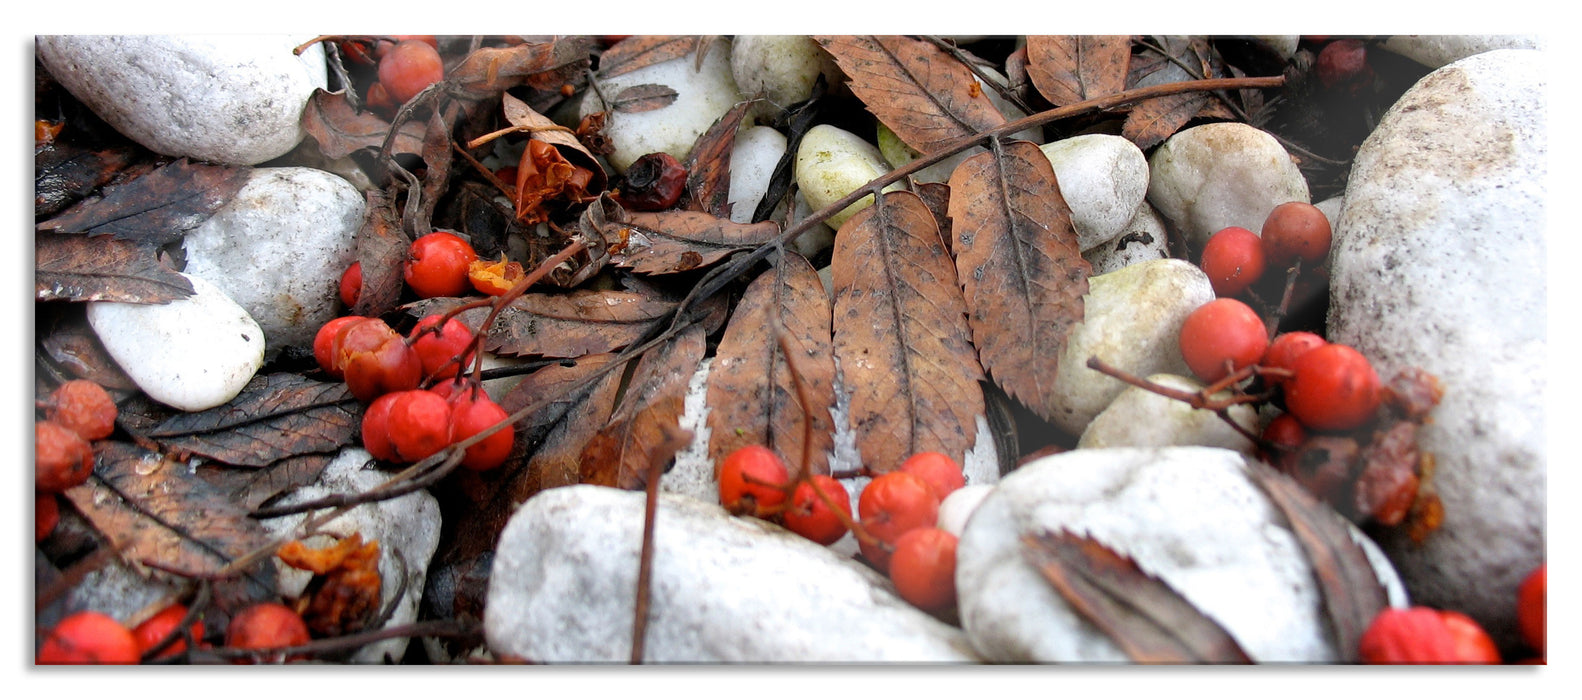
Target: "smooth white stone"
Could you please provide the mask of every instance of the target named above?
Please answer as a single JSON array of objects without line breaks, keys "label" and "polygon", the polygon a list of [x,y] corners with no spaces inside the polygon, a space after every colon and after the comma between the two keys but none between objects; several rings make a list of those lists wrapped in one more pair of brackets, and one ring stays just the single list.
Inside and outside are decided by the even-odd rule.
[{"label": "smooth white stone", "polygon": [[1053,167],[1062,197],[1069,207],[1080,250],[1088,250],[1120,236],[1136,214],[1148,191],[1149,165],[1142,151],[1127,138],[1106,134],[1086,134],[1039,146]]},{"label": "smooth white stone", "polygon": [[[1215,412],[1207,409],[1194,409],[1186,403],[1139,387],[1128,387],[1088,425],[1079,438],[1076,448],[1194,446],[1221,447],[1252,455],[1256,450],[1256,445],[1221,419]],[[1204,388],[1203,384],[1191,378],[1168,374],[1156,374],[1146,378],[1154,383],[1182,391],[1195,392]],[[1258,434],[1261,430],[1256,411],[1250,405],[1242,404],[1228,409],[1232,419],[1251,433]],[[1221,392],[1217,397],[1228,398],[1230,392]]]},{"label": "smooth white stone", "polygon": [[[601,91],[612,100],[627,88],[648,84],[664,85],[677,93],[675,101],[665,107],[639,112],[609,112],[605,133],[615,150],[608,155],[608,162],[617,173],[622,173],[641,156],[656,152],[668,153],[683,162],[701,135],[742,98],[732,78],[729,60],[732,42],[720,38],[711,44],[700,70],[694,70],[696,55],[692,54],[642,68],[600,81]],[[607,109],[595,91],[589,89],[581,103],[579,117]]]},{"label": "smooth white stone", "polygon": [[1174,223],[1196,250],[1214,233],[1228,226],[1239,226],[1258,233],[1272,208],[1289,201],[1310,202],[1306,180],[1288,153],[1271,134],[1246,124],[1224,122],[1201,125],[1180,131],[1160,145],[1149,159],[1150,173],[1148,200],[1164,218]]},{"label": "smooth white stone", "polygon": [[1092,267],[1092,275],[1103,275],[1134,264],[1169,257],[1168,244],[1168,234],[1163,221],[1145,200],[1138,208],[1134,216],[1121,233],[1113,239],[1081,253]]},{"label": "smooth white stone", "polygon": [[1542,35],[1530,34],[1496,34],[1486,35],[1471,34],[1467,35],[1392,35],[1379,44],[1381,48],[1411,59],[1427,67],[1436,69],[1463,58],[1494,50],[1505,49],[1544,49],[1546,42]]},{"label": "smooth white stone", "polygon": [[[810,129],[802,138],[796,156],[795,175],[800,193],[814,210],[821,210],[869,182],[887,173],[890,169],[877,147],[852,133],[828,124],[820,124]],[[873,203],[869,194],[824,220],[829,227],[836,230],[849,218]],[[902,188],[898,182],[883,189],[887,192]]]}]

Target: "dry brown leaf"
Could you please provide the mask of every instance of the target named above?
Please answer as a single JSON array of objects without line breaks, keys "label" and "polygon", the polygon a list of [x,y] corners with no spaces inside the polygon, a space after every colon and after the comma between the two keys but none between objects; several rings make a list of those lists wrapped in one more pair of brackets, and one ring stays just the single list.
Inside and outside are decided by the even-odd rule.
[{"label": "dry brown leaf", "polygon": [[[710,456],[717,465],[734,450],[752,444],[765,446],[779,454],[793,474],[799,473],[806,458],[812,474],[828,474],[828,452],[833,446],[833,424],[830,412],[835,403],[830,301],[816,271],[803,257],[787,251],[779,264],[759,275],[745,290],[721,338],[709,376],[707,394]],[[783,331],[792,349],[800,381],[811,405],[803,408],[778,338]],[[811,442],[807,440],[806,423],[811,418]]]},{"label": "dry brown leaf", "polygon": [[1063,349],[1074,326],[1082,320],[1091,265],[1082,257],[1068,207],[1064,201],[1048,158],[1032,142],[1016,141],[961,162],[950,177],[949,217],[953,222],[955,264],[979,361],[998,386],[1046,420],[1053,420],[1057,410],[1056,377],[1059,364],[1051,360]]},{"label": "dry brown leaf", "polygon": [[247,181],[253,169],[245,167],[213,165],[180,159],[126,182],[104,188],[102,197],[82,201],[59,215],[36,226],[37,232],[112,234],[115,238],[164,245],[180,239],[185,232],[203,223],[218,209],[228,203]]},{"label": "dry brown leaf", "polygon": [[929,42],[898,36],[817,36],[818,42],[834,56],[843,72],[849,77],[851,89],[872,113],[908,145],[921,153],[931,154],[947,142],[1006,124],[1006,119],[987,97],[967,67]]},{"label": "dry brown leaf", "polygon": [[687,209],[699,211],[718,217],[728,219],[731,213],[729,199],[730,161],[739,128],[752,103],[745,101],[737,104],[718,119],[697,139],[683,164],[687,174],[685,197]]},{"label": "dry brown leaf", "polygon": [[601,54],[598,71],[600,78],[607,79],[648,66],[686,56],[699,46],[701,37],[689,35],[677,36],[655,35],[633,35],[616,43]]},{"label": "dry brown leaf", "polygon": [[617,93],[611,100],[610,109],[617,112],[632,114],[645,112],[666,107],[675,102],[679,95],[674,89],[664,85],[654,84],[643,84],[628,87]]},{"label": "dry brown leaf", "polygon": [[321,382],[307,379],[299,374],[282,372],[253,378],[232,401],[208,410],[178,414],[143,435],[173,449],[200,455],[232,465],[262,467],[284,458],[304,454],[330,452],[355,443],[360,431],[362,408],[343,382]]},{"label": "dry brown leaf", "polygon": [[403,267],[412,241],[401,228],[392,198],[382,190],[370,190],[365,193],[367,215],[354,240],[357,261],[360,266],[362,277],[361,291],[351,310],[351,314],[369,317],[380,316],[394,309],[404,289]]},{"label": "dry brown leaf", "polygon": [[[676,302],[651,293],[616,290],[577,289],[561,293],[527,293],[507,305],[487,332],[484,348],[499,355],[570,358],[619,350],[640,339],[660,324],[675,307]],[[402,308],[417,318],[448,311],[473,299],[441,297],[416,301]],[[489,312],[485,307],[462,312],[460,318],[472,328],[481,325]]]},{"label": "dry brown leaf", "polygon": [[616,354],[603,353],[578,358],[574,366],[551,365],[523,378],[514,388],[500,399],[500,406],[513,413],[541,397],[557,397],[549,404],[525,417],[518,425],[521,445],[524,453],[530,455],[525,471],[500,490],[510,495],[513,506],[541,490],[578,483],[578,461],[586,444],[610,419],[621,382],[621,371],[610,371],[590,385],[574,392],[569,388],[615,361]]},{"label": "dry brown leaf", "polygon": [[36,301],[109,301],[148,304],[158,304],[190,297],[194,292],[191,282],[168,266],[159,258],[159,245],[135,240],[123,240],[101,235],[39,233],[35,237],[36,262],[34,280]]},{"label": "dry brown leaf", "polygon": [[695,211],[666,211],[662,212],[624,212],[624,219],[607,219],[602,232],[605,240],[620,239],[625,241],[624,249],[610,257],[611,263],[641,274],[654,275],[682,272],[713,264],[733,252],[752,249],[774,239],[782,231],[776,222],[768,221],[751,224],[739,224],[722,217]]},{"label": "dry brown leaf", "polygon": [[672,339],[645,352],[638,361],[630,382],[616,410],[608,422],[586,445],[581,455],[580,482],[637,491],[645,487],[653,455],[670,441],[669,436],[679,425],[689,381],[704,358],[706,333],[701,325],[692,325]]},{"label": "dry brown leaf", "polygon": [[1130,57],[1131,37],[1091,35],[1063,36],[1029,35],[1027,39],[1027,73],[1034,86],[1053,106],[1060,107],[1125,91],[1128,64]]},{"label": "dry brown leaf", "polygon": [[[329,92],[317,87],[304,107],[301,121],[304,129],[317,142],[320,152],[330,159],[339,159],[361,149],[378,149],[382,147],[391,126],[388,122],[371,112],[354,110],[347,100],[344,92]],[[422,150],[423,123],[409,121],[402,124],[391,147],[392,154],[416,154]]]},{"label": "dry brown leaf", "polygon": [[1154,98],[1142,101],[1133,106],[1123,123],[1121,135],[1131,141],[1140,149],[1149,149],[1167,139],[1198,114],[1211,99],[1206,93],[1192,92]]},{"label": "dry brown leaf", "polygon": [[116,146],[94,151],[62,142],[56,142],[51,145],[35,149],[35,217],[52,215],[114,180],[132,163],[137,151],[127,146]]},{"label": "dry brown leaf", "polygon": [[593,178],[587,188],[589,192],[597,193],[605,189],[607,182],[607,174],[594,156],[573,132],[562,129],[554,121],[534,110],[524,102],[507,93],[501,96],[503,113],[508,122],[514,126],[529,130],[531,139],[544,141],[555,146],[568,161],[593,173]]},{"label": "dry brown leaf", "polygon": [[494,99],[510,88],[525,84],[537,89],[553,91],[578,79],[588,69],[594,38],[586,36],[563,36],[540,42],[531,42],[504,48],[483,47],[471,52],[458,64],[446,68],[445,92],[459,99],[476,102]]},{"label": "dry brown leaf", "polygon": [[984,375],[970,342],[965,307],[954,269],[929,210],[914,193],[893,191],[848,220],[837,233],[832,263],[834,290],[834,344],[843,384],[851,393],[849,417],[865,466],[877,475],[893,470],[912,453],[936,450],[960,462],[976,441],[976,420],[986,412],[980,382]]}]

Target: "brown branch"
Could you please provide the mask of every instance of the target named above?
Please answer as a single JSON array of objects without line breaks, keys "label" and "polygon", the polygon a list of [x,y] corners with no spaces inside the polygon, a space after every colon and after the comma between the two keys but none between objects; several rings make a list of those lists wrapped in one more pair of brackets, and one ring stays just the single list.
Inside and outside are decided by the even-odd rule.
[{"label": "brown branch", "polygon": [[691,431],[664,425],[665,439],[651,456],[645,491],[644,525],[634,608],[633,635],[630,660],[631,665],[640,665],[643,661],[647,625],[649,617],[654,530],[658,503],[659,486],[665,466],[678,452],[691,442],[693,435]]}]

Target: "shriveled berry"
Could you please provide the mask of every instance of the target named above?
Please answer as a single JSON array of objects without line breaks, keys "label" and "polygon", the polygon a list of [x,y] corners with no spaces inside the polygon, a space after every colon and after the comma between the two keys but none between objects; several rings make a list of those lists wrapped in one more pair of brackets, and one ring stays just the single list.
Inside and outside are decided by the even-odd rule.
[{"label": "shriveled berry", "polygon": [[431,456],[451,444],[450,435],[451,407],[446,400],[431,392],[421,390],[405,391],[391,405],[389,410],[388,427],[390,441],[400,459],[407,462],[416,462]]},{"label": "shriveled berry", "polygon": [[1233,372],[1256,362],[1262,357],[1268,345],[1267,331],[1262,319],[1246,304],[1236,299],[1220,298],[1204,304],[1191,312],[1183,323],[1178,339],[1180,352],[1187,365],[1198,378],[1207,383],[1213,383]]},{"label": "shriveled berry", "polygon": [[437,231],[420,237],[411,244],[403,272],[406,283],[418,296],[425,298],[462,295],[472,288],[468,275],[470,263],[479,258],[469,242],[454,233],[446,231]]},{"label": "shriveled berry", "polygon": [[[1308,351],[1326,345],[1327,341],[1317,334],[1305,331],[1294,331],[1277,335],[1271,342],[1259,362],[1261,367],[1284,370],[1289,372],[1293,369],[1296,359]],[[1282,386],[1289,381],[1289,377],[1269,375],[1269,382]]]},{"label": "shriveled berry", "polygon": [[497,296],[506,293],[525,277],[525,271],[520,263],[502,258],[498,261],[476,260],[469,264],[468,278],[474,289],[480,293],[491,296]]},{"label": "shriveled berry", "polygon": [[[474,338],[473,331],[454,316],[439,325],[440,315],[434,314],[422,318],[409,333],[408,338],[420,361],[424,377],[434,379],[455,374],[464,365],[471,362],[472,353],[466,351]],[[462,363],[456,362],[459,356]]]},{"label": "shriveled berry", "polygon": [[783,514],[783,522],[788,529],[810,540],[827,546],[841,539],[847,531],[846,526],[839,515],[827,505],[821,494],[849,519],[851,515],[850,497],[838,481],[829,476],[820,474],[812,476],[798,484],[792,495],[791,507]]},{"label": "shriveled berry", "polygon": [[[478,434],[507,418],[509,414],[482,391],[465,390],[456,393],[450,400],[452,411],[450,430],[450,442],[455,443]],[[508,458],[514,445],[514,430],[512,426],[506,426],[466,449],[461,465],[477,472],[499,467]]]},{"label": "shriveled berry", "polygon": [[34,661],[41,665],[72,665],[95,664],[136,665],[140,660],[138,646],[132,632],[116,620],[101,612],[86,610],[66,616],[46,635]]},{"label": "shriveled berry", "polygon": [[51,534],[59,522],[59,508],[56,495],[52,493],[36,492],[35,497],[35,544],[41,542]]},{"label": "shriveled berry", "polygon": [[361,424],[361,434],[363,446],[374,458],[389,462],[397,462],[401,461],[390,439],[389,424],[390,407],[403,392],[398,391],[384,394],[375,399],[365,410]]},{"label": "shriveled berry", "polygon": [[965,477],[961,467],[953,458],[938,452],[920,452],[910,456],[900,465],[899,470],[912,473],[922,478],[934,491],[937,498],[942,501],[951,493],[965,485]]},{"label": "shriveled berry", "polygon": [[892,549],[896,541],[905,533],[914,529],[934,526],[937,521],[939,499],[926,481],[914,474],[902,471],[892,471],[874,478],[859,495],[858,511],[863,529],[879,542],[874,545],[858,539],[862,556],[883,571],[888,571]]},{"label": "shriveled berry", "polygon": [[1544,563],[1531,572],[1519,586],[1517,594],[1517,616],[1518,628],[1523,639],[1531,648],[1546,656],[1546,632],[1547,564]]},{"label": "shriveled berry", "polygon": [[1338,89],[1354,94],[1372,80],[1373,72],[1367,61],[1367,50],[1365,44],[1357,39],[1338,39],[1325,44],[1317,56],[1315,69],[1321,84],[1327,88]]},{"label": "shriveled berry", "polygon": [[338,333],[350,324],[367,319],[361,316],[343,316],[332,319],[323,325],[316,334],[313,343],[313,350],[315,359],[320,367],[333,378],[339,380],[343,378],[344,374],[337,361],[333,349]]},{"label": "shriveled berry", "polygon": [[787,497],[788,471],[780,457],[763,445],[748,445],[734,451],[721,463],[718,478],[721,504],[731,513],[763,517],[781,505]]},{"label": "shriveled berry", "polygon": [[1288,410],[1308,428],[1324,431],[1343,431],[1359,427],[1372,419],[1382,398],[1382,383],[1368,360],[1359,352],[1347,345],[1331,343],[1302,354],[1294,363],[1292,378],[1285,384],[1285,400]]},{"label": "shriveled berry", "polygon": [[889,574],[900,596],[920,609],[933,612],[947,609],[956,603],[955,579],[957,536],[936,527],[912,529],[898,538],[889,565]]},{"label": "shriveled berry", "polygon": [[1294,201],[1279,204],[1270,212],[1261,229],[1261,245],[1268,264],[1279,267],[1290,266],[1297,258],[1310,265],[1327,260],[1332,240],[1331,225],[1326,215],[1314,205],[1304,202]]},{"label": "shriveled berry", "polygon": [[1200,259],[1200,267],[1209,278],[1215,294],[1220,297],[1232,297],[1240,294],[1261,278],[1265,270],[1265,256],[1259,235],[1243,227],[1227,227],[1213,234],[1206,243]]},{"label": "shriveled berry", "polygon": [[363,281],[361,263],[355,260],[343,274],[339,283],[339,297],[347,308],[355,306],[360,296]]},{"label": "shriveled berry", "polygon": [[85,440],[99,440],[110,436],[114,431],[118,410],[112,398],[99,384],[89,380],[76,379],[65,382],[52,392],[46,410],[47,418],[75,432]]},{"label": "shriveled berry", "polygon": [[418,388],[422,377],[422,364],[415,351],[398,335],[394,335],[372,350],[351,353],[346,358],[343,368],[345,383],[358,400],[367,403],[386,393]]},{"label": "shriveled berry", "polygon": [[667,152],[648,153],[637,159],[625,172],[625,183],[619,190],[617,197],[622,206],[635,211],[659,211],[668,209],[676,204],[685,188],[687,173],[685,167]]},{"label": "shriveled berry", "polygon": [[390,98],[398,104],[405,103],[426,88],[444,78],[443,60],[435,47],[423,41],[405,40],[388,49],[379,60],[378,71],[379,82],[389,94]]},{"label": "shriveled berry", "polygon": [[35,428],[35,489],[47,493],[60,493],[87,481],[93,470],[94,456],[90,444],[72,430],[52,421],[36,421]]},{"label": "shriveled berry", "polygon": [[[166,607],[134,628],[132,632],[137,642],[139,655],[145,654],[176,631],[181,621],[187,616],[189,609],[184,605],[177,603]],[[188,647],[186,639],[178,636],[178,640],[174,642],[154,658],[165,658],[175,656],[185,651]],[[203,638],[205,626],[199,618],[191,623],[189,630],[192,640],[197,641]]]},{"label": "shriveled berry", "polygon": [[[247,607],[233,616],[226,632],[225,646],[237,649],[260,650],[299,646],[310,641],[309,630],[300,616],[290,608],[275,602],[260,602]],[[260,653],[238,659],[235,663],[282,663],[285,659],[283,654],[277,652],[268,654]]]}]

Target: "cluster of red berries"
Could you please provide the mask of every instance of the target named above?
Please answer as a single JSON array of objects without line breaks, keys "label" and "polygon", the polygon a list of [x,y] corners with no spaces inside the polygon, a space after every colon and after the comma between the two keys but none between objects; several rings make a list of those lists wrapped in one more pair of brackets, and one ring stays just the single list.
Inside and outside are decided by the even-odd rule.
[{"label": "cluster of red berries", "polygon": [[[1388,608],[1378,613],[1359,641],[1359,658],[1367,664],[1499,664],[1503,660],[1493,640],[1478,623],[1460,612],[1415,606],[1410,608]],[[1546,563],[1538,566],[1520,584],[1515,594],[1517,627],[1523,641],[1538,656],[1523,663],[1546,664]]]},{"label": "cluster of red berries", "polygon": [[1288,202],[1276,206],[1267,217],[1259,234],[1242,227],[1228,227],[1213,234],[1206,243],[1200,258],[1200,267],[1207,274],[1217,297],[1237,297],[1262,278],[1266,270],[1282,270],[1299,260],[1306,266],[1320,265],[1327,260],[1332,240],[1331,224],[1325,214],[1315,206],[1304,202]]},{"label": "cluster of red berries", "polygon": [[439,51],[437,38],[432,35],[392,35],[394,36],[345,38],[337,42],[340,52],[355,64],[376,65],[377,79],[366,89],[366,101],[369,107],[384,111],[392,111],[428,87],[444,78],[445,68]]},{"label": "cluster of red berries", "polygon": [[[474,271],[478,269],[479,257],[469,242],[454,232],[441,230],[419,237],[410,244],[407,257],[403,265],[403,278],[409,288],[420,298],[426,298],[464,295],[475,288]],[[353,262],[342,275],[339,288],[340,298],[347,308],[355,306],[361,295],[363,276],[360,262]],[[493,270],[493,275],[483,274],[477,275],[494,289],[498,284],[498,278],[509,278],[504,268],[488,268],[490,263],[484,262],[485,269]],[[519,264],[515,280],[521,277]],[[501,293],[486,291],[479,289],[488,295]]]},{"label": "cluster of red berries", "polygon": [[[131,629],[103,612],[84,610],[68,615],[46,633],[35,657],[35,663],[41,665],[135,665],[163,645],[153,659],[164,659],[187,652],[189,642],[203,648],[210,648],[204,642],[205,627],[201,619],[193,619],[185,630],[179,629],[183,620],[189,619],[189,608],[177,602],[166,607]],[[259,602],[242,609],[233,616],[226,630],[225,647],[241,650],[259,650],[254,656],[237,658],[236,663],[268,662],[281,664],[284,655],[265,651],[302,645],[310,641],[309,630],[300,615],[287,606],[273,602]]]},{"label": "cluster of red berries", "polygon": [[858,496],[858,519],[853,521],[849,496],[838,480],[826,475],[810,475],[793,483],[783,462],[771,449],[751,444],[730,454],[719,466],[719,492],[722,505],[731,513],[778,521],[792,531],[823,545],[833,544],[855,527],[862,556],[878,569],[888,574],[902,598],[922,609],[938,612],[955,605],[955,535],[936,527],[940,502],[950,493],[966,484],[961,468],[948,456],[933,452],[915,453],[896,470],[874,477]]},{"label": "cluster of red berries", "polygon": [[41,404],[46,416],[35,423],[35,542],[40,542],[54,530],[59,518],[58,494],[87,481],[94,468],[95,458],[91,442],[109,437],[114,432],[118,409],[109,394],[97,383],[77,378],[59,385]]}]

